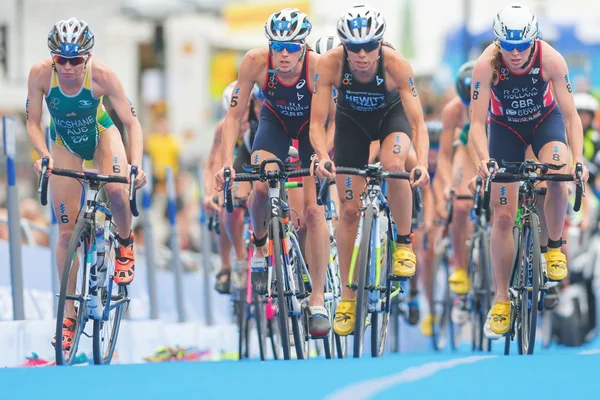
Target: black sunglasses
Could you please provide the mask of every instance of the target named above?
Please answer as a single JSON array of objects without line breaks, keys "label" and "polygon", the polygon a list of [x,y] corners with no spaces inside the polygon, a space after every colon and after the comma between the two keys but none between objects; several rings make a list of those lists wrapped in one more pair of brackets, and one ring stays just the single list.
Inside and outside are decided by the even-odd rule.
[{"label": "black sunglasses", "polygon": [[348,43],[344,44],[347,50],[354,53],[359,53],[364,48],[365,52],[369,53],[377,49],[381,43],[381,41],[372,41],[374,42],[360,43],[361,44]]}]

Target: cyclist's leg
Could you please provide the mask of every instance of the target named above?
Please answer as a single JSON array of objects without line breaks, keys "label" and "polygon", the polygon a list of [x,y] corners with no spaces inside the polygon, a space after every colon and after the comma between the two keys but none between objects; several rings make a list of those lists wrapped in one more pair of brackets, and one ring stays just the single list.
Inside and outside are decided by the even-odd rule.
[{"label": "cyclist's leg", "polygon": [[[492,269],[496,288],[494,305],[488,314],[485,331],[489,338],[496,338],[508,331],[510,327],[510,307],[508,287],[515,252],[513,234],[513,228],[518,205],[518,199],[519,183],[492,183],[490,204],[492,208],[493,220],[490,239],[490,252]],[[510,161],[523,161],[525,156],[525,145],[521,139],[508,128],[497,123],[492,120],[490,125],[489,144],[490,157],[499,161],[503,160]]]},{"label": "cyclist's leg", "polygon": [[[567,264],[565,255],[561,251],[562,233],[566,216],[568,203],[567,182],[557,182],[547,181],[547,193],[544,205],[548,235],[548,249],[544,256],[547,263],[547,273],[550,280],[560,281],[567,276]],[[567,164],[560,171],[550,171],[547,173],[560,173],[565,174],[570,172],[570,165],[571,156],[566,144],[564,121],[559,111],[555,109],[546,116],[538,125],[533,134],[532,150],[542,163]]]},{"label": "cyclist's leg", "polygon": [[[469,223],[469,215],[473,205],[473,201],[455,199],[453,202],[453,209],[452,222],[449,227],[453,251],[453,257],[455,264],[455,271],[449,276],[450,289],[457,294],[465,294],[469,291],[471,282],[470,282],[467,271],[468,255],[467,241],[472,227]],[[463,145],[459,145],[456,150],[452,166],[453,180],[456,196],[468,196],[472,195],[468,187],[468,183],[472,177],[476,176],[476,170],[468,154],[467,148]]]},{"label": "cyclist's leg", "polygon": [[[58,176],[50,176],[50,183],[53,209],[58,221],[59,236],[56,249],[56,260],[58,269],[59,277],[62,277],[62,273],[67,256],[66,253],[69,242],[72,235],[81,206],[81,196],[82,188],[80,183],[76,180],[71,178]],[[51,146],[51,154],[54,161],[54,167],[65,169],[81,170],[83,160],[60,145],[53,142]],[[76,281],[80,258],[76,257],[71,269],[69,284],[67,289],[69,293],[75,293],[76,289]],[[76,318],[76,313],[72,301],[67,301],[66,306],[65,317]]]},{"label": "cyclist's leg", "polygon": [[[397,239],[396,250],[393,255],[394,260],[393,275],[399,277],[410,277],[414,275],[416,270],[416,259],[412,249],[411,238],[411,224],[413,207],[412,200],[412,189],[408,180],[401,180],[389,179],[388,184],[388,190],[389,206],[397,228]],[[381,143],[380,154],[381,164],[385,170],[400,172],[406,171],[405,163],[411,146],[411,128],[400,103],[384,116],[381,126],[379,137]]]},{"label": "cyclist's leg", "polygon": [[[415,278],[410,281],[410,290],[408,298],[408,322],[410,325],[414,325],[418,323],[419,317],[418,294],[419,278],[417,270]],[[411,146],[406,160],[405,167],[406,171],[411,171],[417,164],[417,160],[416,153],[413,147]],[[418,229],[413,232],[414,236],[414,242],[417,246],[417,252],[420,252],[423,247],[424,236],[422,229]],[[422,188],[421,192],[423,197],[423,208],[421,212],[425,220],[425,213],[430,210],[425,210],[425,201],[426,191],[431,187]],[[415,217],[414,211],[412,217]]]},{"label": "cyclist's leg", "polygon": [[[306,227],[304,215],[304,204],[303,189],[298,188],[288,190],[288,203],[291,209],[297,213],[297,219],[295,213],[292,212],[291,216],[294,224],[298,230],[301,250],[306,261]],[[292,140],[292,144],[299,153],[299,147],[298,140]],[[302,181],[302,178],[292,178],[287,181],[289,182],[298,181]],[[299,158],[291,158],[289,162],[297,162]]]},{"label": "cyclist's leg", "polygon": [[[267,241],[268,237],[268,207],[269,201],[267,183],[257,181],[253,183],[248,203],[253,229],[255,249],[252,260],[252,285],[257,294],[266,294],[268,290],[268,273],[267,269],[268,263],[267,259],[268,253]],[[289,151],[290,141],[284,128],[275,116],[271,115],[264,107],[261,112],[261,118],[253,145],[251,160],[252,164],[260,164],[264,159],[277,157],[281,160],[286,160]],[[278,166],[274,164],[268,164],[265,170],[277,170]]]},{"label": "cyclist's leg", "polygon": [[[349,272],[354,244],[357,232],[359,219],[360,196],[365,186],[365,179],[361,177],[336,174],[336,185],[339,196],[340,204],[338,211],[339,217],[339,227],[336,231],[336,239],[342,287],[342,299],[337,307],[334,322],[334,331],[339,335],[345,336],[351,334],[354,328],[355,306],[355,294],[353,290],[347,287],[349,278]],[[334,147],[334,159],[336,166],[363,168],[369,161],[369,155],[370,139],[360,124],[351,117],[337,112],[336,117],[336,133]],[[356,265],[355,276],[360,266]]]},{"label": "cyclist's leg", "polygon": [[431,303],[432,295],[432,286],[435,251],[435,244],[440,231],[438,226],[433,224],[435,209],[434,189],[436,182],[435,180],[433,184],[424,188],[423,197],[423,211],[426,224],[426,232],[422,233],[422,238],[417,238],[417,232],[415,232],[415,241],[419,247],[419,261],[418,276],[425,295],[428,301],[429,311],[421,321],[421,331],[424,336],[432,336],[432,327],[431,320],[432,316],[431,311],[433,307]]},{"label": "cyclist's leg", "polygon": [[[247,261],[246,246],[244,236],[244,218],[245,210],[242,208],[234,208],[232,213],[222,212],[222,218],[225,234],[235,249],[237,262],[241,263]],[[233,167],[236,173],[244,173],[243,165],[250,162],[250,154],[244,144],[238,150]],[[247,199],[249,195],[252,185],[248,182],[234,182],[232,193],[234,199]]]},{"label": "cyclist's leg", "polygon": [[[328,268],[330,248],[329,243],[329,232],[326,222],[323,208],[317,205],[316,185],[313,177],[304,177],[303,182],[304,208],[304,216],[307,233],[306,238],[307,250],[306,254],[307,264],[311,266],[310,273],[312,284],[312,290],[309,301],[310,310],[309,321],[309,333],[313,336],[324,336],[331,330],[328,313],[324,306],[324,293],[326,273]],[[311,164],[311,156],[314,152],[311,145],[307,126],[299,135],[298,147],[302,168],[309,168]]]}]

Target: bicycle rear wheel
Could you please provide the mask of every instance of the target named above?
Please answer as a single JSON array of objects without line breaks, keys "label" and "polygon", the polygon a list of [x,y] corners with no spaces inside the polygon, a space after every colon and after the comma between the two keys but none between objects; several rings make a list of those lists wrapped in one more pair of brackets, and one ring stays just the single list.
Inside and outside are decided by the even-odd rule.
[{"label": "bicycle rear wheel", "polygon": [[102,305],[103,317],[106,313],[107,320],[94,320],[93,327],[93,356],[95,364],[110,364],[114,353],[124,309],[123,308],[129,301],[126,287],[114,284],[113,277],[115,266],[114,261],[115,259],[114,247],[113,243],[106,249],[103,270],[97,275],[105,277],[98,280],[98,294]]},{"label": "bicycle rear wheel", "polygon": [[369,292],[366,286],[369,282],[370,260],[371,234],[374,217],[374,211],[371,207],[367,207],[364,213],[363,219],[362,236],[359,251],[359,268],[357,290],[355,320],[353,354],[354,358],[360,358],[362,354],[363,343],[366,323],[367,309],[367,300]]},{"label": "bicycle rear wheel", "polygon": [[449,274],[449,260],[447,252],[449,248],[445,245],[436,256],[436,260],[434,264],[430,303],[434,309],[431,310],[432,320],[432,342],[435,350],[440,351],[445,348],[449,339],[453,348],[455,348],[455,337],[454,327],[451,318],[453,303],[452,296],[450,292],[448,280]]},{"label": "bicycle rear wheel", "polygon": [[[89,257],[91,250],[91,246],[95,238],[95,230],[92,224],[84,218],[80,218],[76,224],[69,242],[67,249],[64,267],[62,274],[57,313],[55,344],[55,357],[57,365],[68,365],[72,364],[75,358],[79,341],[86,323],[88,309],[87,304],[87,300],[83,298],[83,293],[88,284],[85,273],[77,274],[83,263],[84,270],[85,272],[85,264]],[[66,309],[70,302],[76,315],[74,319],[75,321],[74,332],[69,348],[65,351],[62,346],[63,340],[63,321],[66,315]],[[77,251],[80,246],[82,244],[83,257],[79,257]],[[69,281],[75,282],[75,290],[69,289]],[[79,278],[79,284],[76,282]]]},{"label": "bicycle rear wheel", "polygon": [[523,235],[523,245],[520,250],[521,258],[519,279],[520,283],[520,288],[523,288],[520,305],[520,323],[518,326],[518,343],[521,354],[533,354],[535,345],[537,322],[538,306],[540,289],[541,269],[541,254],[539,242],[538,220],[537,215],[532,214],[524,224]]},{"label": "bicycle rear wheel", "polygon": [[257,333],[257,337],[259,349],[259,355],[261,360],[263,361],[266,359],[265,348],[266,340],[265,333],[266,323],[266,319],[264,311],[264,307],[259,297],[256,293],[253,293],[252,308],[254,312],[253,313],[255,326]]}]

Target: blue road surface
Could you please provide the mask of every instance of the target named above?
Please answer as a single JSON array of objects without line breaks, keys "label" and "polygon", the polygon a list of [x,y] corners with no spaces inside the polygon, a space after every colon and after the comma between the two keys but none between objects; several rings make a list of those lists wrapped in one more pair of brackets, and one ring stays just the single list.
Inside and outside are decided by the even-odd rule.
[{"label": "blue road surface", "polygon": [[306,361],[254,361],[190,362],[79,367],[17,368],[0,369],[0,399],[53,399],[101,397],[108,392],[123,399],[254,399],[276,398],[309,400],[314,399],[462,399],[596,399],[600,399],[600,339],[580,348],[553,347],[549,349],[538,348],[533,356],[519,356],[514,345],[509,357],[500,354],[503,348],[502,342],[495,343],[492,353],[471,353],[467,346],[455,352],[391,354],[379,359],[370,358],[338,360],[313,359]]}]

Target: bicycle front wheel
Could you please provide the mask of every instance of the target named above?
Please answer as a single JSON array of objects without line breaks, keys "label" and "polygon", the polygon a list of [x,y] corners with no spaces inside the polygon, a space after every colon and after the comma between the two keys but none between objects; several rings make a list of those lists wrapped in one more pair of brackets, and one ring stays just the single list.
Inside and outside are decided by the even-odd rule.
[{"label": "bicycle front wheel", "polygon": [[367,302],[369,291],[367,287],[369,277],[370,265],[370,256],[371,232],[374,219],[374,211],[371,207],[367,207],[364,213],[363,220],[362,236],[359,251],[359,268],[357,288],[356,308],[355,317],[354,339],[353,348],[354,358],[360,358],[362,354],[363,343],[366,324],[367,308]]},{"label": "bicycle front wheel", "polygon": [[283,258],[281,226],[278,218],[273,218],[270,225],[270,238],[272,246],[274,265],[271,267],[275,269],[276,281],[278,318],[280,331],[280,339],[283,352],[283,356],[285,360],[290,360],[291,356],[290,349],[290,342],[288,322],[288,309],[286,293],[286,285],[283,270],[285,263]]},{"label": "bicycle front wheel", "polygon": [[[62,273],[57,313],[55,344],[55,357],[57,365],[69,365],[73,363],[76,355],[79,341],[87,319],[87,301],[84,297],[84,292],[88,284],[85,273],[78,274],[82,260],[84,266],[83,271],[85,271],[85,264],[89,257],[95,237],[95,231],[90,221],[81,218],[76,224],[69,242],[67,249],[64,267]],[[70,329],[73,333],[71,339],[64,338],[63,320],[67,316],[74,320],[74,327]],[[78,257],[78,248],[82,245],[82,257]]]},{"label": "bicycle front wheel", "polygon": [[521,257],[519,282],[521,283],[520,287],[524,289],[521,297],[520,308],[520,324],[518,327],[518,343],[521,354],[526,354],[530,355],[534,353],[536,334],[538,307],[540,290],[541,266],[541,254],[539,242],[538,220],[537,215],[533,214],[528,219],[529,223],[523,228],[523,246],[520,250]]}]

